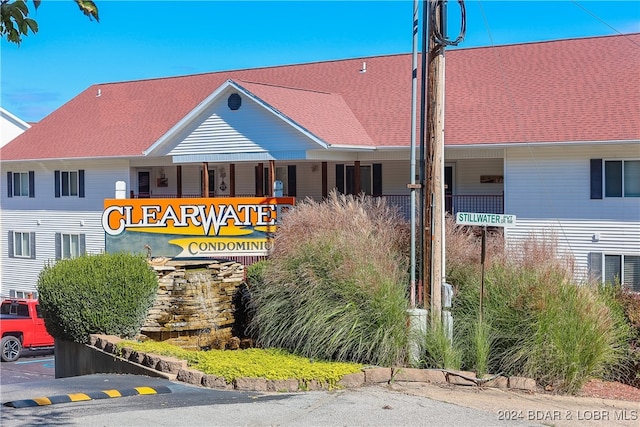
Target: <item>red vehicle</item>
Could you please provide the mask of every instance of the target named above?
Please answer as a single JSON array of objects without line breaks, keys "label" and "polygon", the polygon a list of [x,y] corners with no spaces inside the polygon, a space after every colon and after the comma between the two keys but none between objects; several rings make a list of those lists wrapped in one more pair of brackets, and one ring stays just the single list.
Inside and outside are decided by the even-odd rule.
[{"label": "red vehicle", "polygon": [[54,342],[54,338],[47,332],[37,299],[8,299],[1,302],[0,311],[1,361],[6,362],[16,361],[20,357],[22,349],[36,349],[53,348]]}]

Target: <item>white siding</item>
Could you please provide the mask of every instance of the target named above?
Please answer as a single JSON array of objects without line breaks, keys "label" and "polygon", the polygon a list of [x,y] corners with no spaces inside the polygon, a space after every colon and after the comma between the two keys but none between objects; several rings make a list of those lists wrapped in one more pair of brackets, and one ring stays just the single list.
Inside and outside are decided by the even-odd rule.
[{"label": "white siding", "polygon": [[508,149],[505,170],[505,212],[524,219],[613,220],[634,222],[640,220],[640,198],[606,198],[598,200],[590,200],[590,158],[615,159],[638,158],[640,154],[640,144],[627,144],[627,145],[543,147],[532,148],[528,147]]},{"label": "white siding", "polygon": [[586,280],[588,269],[588,253],[593,252],[599,252],[609,254],[620,254],[640,256],[640,221],[626,222],[597,220],[545,220],[523,219],[517,216],[517,227],[504,229],[509,242],[523,241],[533,236],[538,238],[551,237],[556,239],[559,253],[571,255],[575,262],[577,280]]},{"label": "white siding", "polygon": [[622,145],[569,146],[559,147],[520,147],[507,149],[505,181],[505,212],[517,216],[517,227],[505,229],[509,241],[520,241],[531,236],[554,235],[557,241],[560,252],[572,255],[576,264],[576,280],[584,280],[588,271],[588,252],[600,252],[610,254],[640,255],[640,198],[607,198],[596,200],[590,199],[590,158],[617,159],[637,158],[640,154],[640,144]]},{"label": "white siding", "polygon": [[30,125],[4,109],[0,107],[0,148],[18,136],[31,127]]},{"label": "white siding", "polygon": [[[10,289],[26,291],[36,290],[38,275],[47,262],[55,259],[55,233],[80,234],[85,234],[86,251],[90,253],[99,253],[104,251],[104,232],[101,225],[101,211],[57,211],[35,210],[3,210],[1,221],[2,234],[0,236],[0,247],[2,264],[1,277],[0,295],[7,296]],[[36,259],[8,258],[8,239],[9,231],[36,232]]]},{"label": "white siding", "polygon": [[295,152],[318,148],[318,144],[254,101],[243,96],[241,109],[232,112],[227,105],[227,95],[221,95],[220,99],[194,120],[193,124],[177,135],[174,140],[180,141],[167,153],[174,156],[203,154],[210,155],[232,153],[258,153],[290,151]]},{"label": "white siding", "polygon": [[[1,275],[0,294],[7,295],[9,289],[24,290],[35,290],[39,273],[48,260],[55,258],[55,232],[86,235],[86,251],[98,253],[104,250],[104,234],[100,220],[105,198],[113,198],[115,194],[115,182],[122,179],[129,186],[129,168],[127,160],[93,161],[59,161],[5,164],[0,178],[2,183],[0,219],[0,257]],[[85,197],[55,197],[54,186],[54,170],[78,170],[85,169]],[[8,241],[9,231],[36,232],[36,259],[26,259],[8,258]],[[35,170],[35,197],[7,197],[6,171],[28,171]]]}]

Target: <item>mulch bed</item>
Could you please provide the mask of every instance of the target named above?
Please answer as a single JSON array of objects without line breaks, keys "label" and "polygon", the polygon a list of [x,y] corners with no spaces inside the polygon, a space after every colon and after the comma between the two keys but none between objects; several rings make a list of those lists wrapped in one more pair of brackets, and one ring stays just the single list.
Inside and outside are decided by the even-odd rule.
[{"label": "mulch bed", "polygon": [[590,380],[583,386],[581,391],[578,395],[582,397],[593,397],[607,399],[630,401],[640,402],[640,388],[635,387],[617,382],[594,380]]}]

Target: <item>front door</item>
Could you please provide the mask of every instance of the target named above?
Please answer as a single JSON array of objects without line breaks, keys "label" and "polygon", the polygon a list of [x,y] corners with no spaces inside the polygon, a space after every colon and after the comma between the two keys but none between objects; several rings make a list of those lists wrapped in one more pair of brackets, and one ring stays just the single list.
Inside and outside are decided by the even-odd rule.
[{"label": "front door", "polygon": [[444,178],[445,182],[445,189],[444,187],[445,195],[445,207],[446,213],[452,214],[453,202],[453,165],[445,165],[445,174]]},{"label": "front door", "polygon": [[150,197],[151,192],[150,185],[150,171],[138,171],[138,197],[142,198],[146,198]]}]

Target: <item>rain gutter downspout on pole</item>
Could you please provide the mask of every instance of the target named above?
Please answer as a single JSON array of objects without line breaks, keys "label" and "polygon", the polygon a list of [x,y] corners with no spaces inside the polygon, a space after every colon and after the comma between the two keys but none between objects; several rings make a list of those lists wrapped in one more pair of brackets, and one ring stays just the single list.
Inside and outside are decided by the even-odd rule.
[{"label": "rain gutter downspout on pole", "polygon": [[419,19],[418,20],[419,6],[419,0],[413,0],[412,57],[412,88],[411,121],[410,169],[410,235],[411,239],[410,248],[410,285],[411,307],[416,307],[416,190],[415,182],[416,168],[416,141],[417,109],[417,72],[418,56],[417,52]]}]

